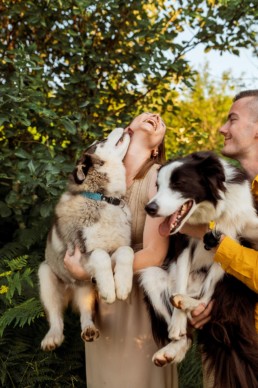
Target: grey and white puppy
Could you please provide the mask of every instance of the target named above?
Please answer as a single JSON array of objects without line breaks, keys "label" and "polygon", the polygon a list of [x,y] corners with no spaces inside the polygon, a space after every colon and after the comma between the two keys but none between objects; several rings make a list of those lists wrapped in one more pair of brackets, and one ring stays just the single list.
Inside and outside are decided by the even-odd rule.
[{"label": "grey and white puppy", "polygon": [[106,140],[100,142],[85,151],[69,180],[67,190],[61,197],[55,209],[55,221],[48,236],[45,254],[45,260],[40,266],[38,271],[40,290],[40,295],[50,326],[49,330],[41,343],[42,350],[52,350],[61,345],[64,339],[63,330],[63,313],[69,302],[79,311],[81,323],[81,336],[84,341],[92,341],[99,337],[99,332],[93,321],[93,316],[96,297],[96,287],[89,281],[76,281],[64,267],[64,257],[67,250],[70,254],[74,253],[75,246],[79,247],[82,254],[82,263],[86,271],[96,279],[96,283],[99,294],[107,303],[113,303],[116,298],[124,300],[128,297],[132,287],[133,270],[132,268],[134,253],[130,247],[131,239],[131,216],[130,211],[123,199],[126,192],[125,168],[123,164],[123,159],[129,146],[130,136],[124,133],[123,128],[117,128],[109,134]]}]

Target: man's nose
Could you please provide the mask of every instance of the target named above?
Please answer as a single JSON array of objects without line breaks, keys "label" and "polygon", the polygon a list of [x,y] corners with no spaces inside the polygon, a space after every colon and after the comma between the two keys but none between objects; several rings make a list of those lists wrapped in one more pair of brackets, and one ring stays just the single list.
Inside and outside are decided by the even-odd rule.
[{"label": "man's nose", "polygon": [[220,127],[219,129],[219,133],[224,134],[226,134],[228,130],[228,127],[226,122],[225,124]]}]

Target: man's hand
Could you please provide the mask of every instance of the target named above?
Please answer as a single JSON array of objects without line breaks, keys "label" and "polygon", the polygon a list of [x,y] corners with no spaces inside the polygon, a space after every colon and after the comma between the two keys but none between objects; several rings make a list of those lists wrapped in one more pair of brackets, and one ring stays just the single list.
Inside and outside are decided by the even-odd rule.
[{"label": "man's hand", "polygon": [[198,329],[202,329],[205,324],[210,321],[211,317],[211,312],[214,304],[214,300],[213,300],[206,306],[205,304],[201,303],[199,305],[196,309],[192,311],[191,316],[192,314],[192,319],[189,320],[190,324],[195,328]]}]

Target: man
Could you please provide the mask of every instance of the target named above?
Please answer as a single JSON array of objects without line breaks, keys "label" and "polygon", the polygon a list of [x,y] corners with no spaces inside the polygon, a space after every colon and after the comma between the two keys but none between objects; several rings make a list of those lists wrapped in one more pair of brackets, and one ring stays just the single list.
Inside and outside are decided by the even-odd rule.
[{"label": "man", "polygon": [[[236,95],[232,106],[229,112],[227,121],[219,130],[225,139],[224,145],[222,149],[222,154],[238,161],[246,172],[252,183],[252,192],[258,209],[258,90],[246,90]],[[258,251],[248,248],[242,246],[228,236],[222,235],[218,241],[218,245],[214,249],[214,261],[218,262],[226,272],[232,275],[244,283],[251,289],[257,293],[258,291]],[[204,324],[210,320],[210,314],[213,306],[216,301],[212,301],[206,306],[200,304],[196,310],[192,313],[192,320],[189,322],[196,328],[202,328]],[[208,230],[208,225],[201,225],[194,227],[187,224],[181,230],[182,233],[201,239]],[[203,371],[204,373],[204,386],[207,388],[213,386],[213,376],[206,376],[206,367],[204,363]],[[258,333],[258,303],[254,311],[255,317],[255,324],[256,330]]]},{"label": "man", "polygon": [[[224,145],[221,152],[224,156],[229,157],[238,161],[246,172],[252,182],[252,192],[258,206],[258,90],[248,90],[240,92],[234,99],[233,104],[229,112],[227,121],[219,130],[225,139]],[[252,249],[246,248],[242,246],[227,236],[222,235],[218,245],[215,249],[214,261],[219,262],[224,270],[228,273],[234,276],[243,282],[250,288],[258,293],[258,252]],[[193,313],[192,325],[196,328],[201,328],[210,318],[210,314],[214,301],[207,306],[200,305]],[[207,225],[200,225],[198,228],[187,225],[180,232],[196,237],[202,238],[207,231]],[[258,333],[258,304],[255,311],[256,329]]]}]

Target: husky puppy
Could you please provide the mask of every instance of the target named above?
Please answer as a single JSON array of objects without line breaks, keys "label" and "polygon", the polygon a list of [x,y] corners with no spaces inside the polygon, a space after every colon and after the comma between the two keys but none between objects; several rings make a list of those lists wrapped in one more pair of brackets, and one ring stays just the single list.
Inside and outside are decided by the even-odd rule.
[{"label": "husky puppy", "polygon": [[134,252],[130,247],[131,239],[131,216],[130,211],[123,199],[126,191],[125,168],[122,161],[129,146],[130,136],[123,133],[123,128],[117,128],[109,134],[106,140],[99,142],[85,151],[69,180],[67,190],[61,197],[55,209],[55,220],[48,236],[45,254],[45,260],[40,266],[38,271],[40,290],[40,296],[47,315],[50,327],[41,344],[42,350],[52,350],[61,345],[64,339],[63,330],[63,312],[69,302],[79,311],[81,324],[81,336],[84,341],[92,341],[99,337],[99,332],[93,321],[93,314],[96,298],[96,288],[91,281],[76,281],[64,267],[64,257],[67,250],[70,254],[74,253],[75,246],[78,246],[83,255],[81,260],[85,269],[95,280],[100,297],[108,303],[114,302],[116,298],[123,300],[127,298],[131,290],[133,273],[132,267]]},{"label": "husky puppy", "polygon": [[258,219],[251,194],[249,181],[243,172],[210,152],[198,152],[183,158],[171,161],[160,168],[157,180],[158,192],[147,205],[146,210],[149,215],[166,217],[159,230],[162,235],[171,235],[171,246],[173,250],[167,269],[159,268],[148,268],[141,273],[141,283],[152,307],[152,312],[166,323],[167,330],[166,338],[154,330],[154,334],[165,346],[153,355],[153,361],[158,367],[173,362],[181,362],[192,343],[187,325],[187,317],[202,301],[205,305],[213,298],[217,299],[213,309],[211,322],[200,332],[200,341],[203,345],[210,368],[215,370],[215,387],[232,388],[238,387],[253,388],[258,387],[258,343],[254,320],[254,312],[257,295],[240,281],[225,273],[221,266],[213,260],[214,252],[205,249],[203,241],[177,234],[186,221],[191,224],[207,224],[211,221],[215,222],[217,232],[219,231],[238,241],[247,240],[253,248],[258,249]]}]

